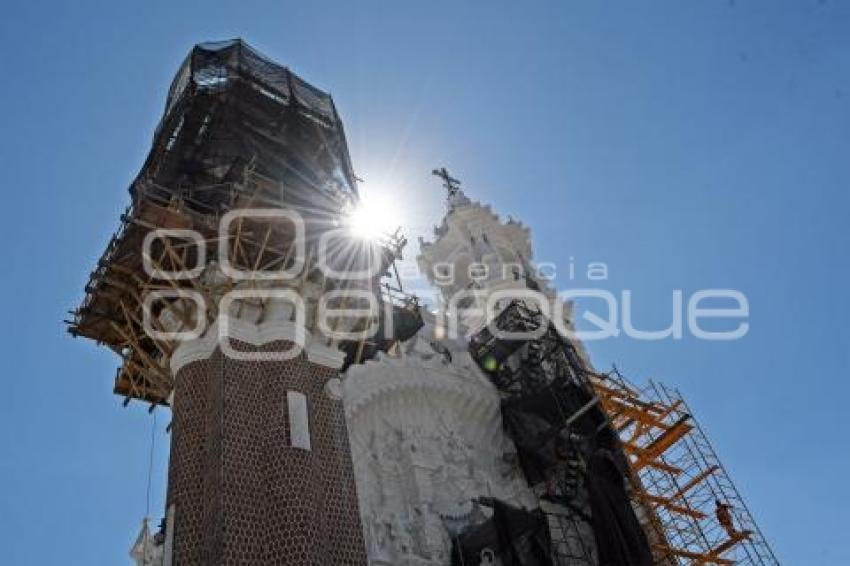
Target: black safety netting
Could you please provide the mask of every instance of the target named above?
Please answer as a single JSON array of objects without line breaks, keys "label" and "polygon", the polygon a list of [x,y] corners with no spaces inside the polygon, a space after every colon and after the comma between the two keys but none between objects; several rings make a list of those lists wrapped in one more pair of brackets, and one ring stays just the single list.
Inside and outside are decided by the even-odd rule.
[{"label": "black safety netting", "polygon": [[[519,464],[529,484],[559,517],[582,521],[591,526],[597,555],[583,551],[579,563],[609,566],[628,564],[640,566],[652,564],[650,546],[627,493],[628,461],[616,434],[599,404],[588,378],[589,370],[572,343],[538,312],[515,300],[489,325],[470,340],[470,353],[500,392],[503,424],[505,431],[515,445]],[[555,562],[576,563],[573,555],[563,555],[560,550],[569,545],[556,544]],[[517,339],[518,332],[524,332],[527,339]],[[565,529],[559,519],[561,535]]]},{"label": "black safety netting", "polygon": [[502,415],[504,428],[516,446],[520,464],[529,483],[534,485],[544,480],[552,469],[561,464],[570,442],[578,435],[585,438],[592,437],[604,422],[604,416],[596,409],[587,411],[567,429],[564,425],[565,421],[593,399],[583,389],[568,383],[553,386],[530,394],[512,396],[502,401]]},{"label": "black safety netting", "polygon": [[[206,43],[195,46],[182,64],[170,87],[164,114],[156,130],[153,146],[138,178],[169,188],[207,186],[217,183],[239,180],[246,167],[279,183],[296,202],[300,194],[307,201],[321,191],[341,191],[356,197],[356,185],[342,125],[330,95],[309,84],[287,68],[266,58],[239,39],[227,41]],[[214,208],[222,194],[210,191],[197,197]]]}]

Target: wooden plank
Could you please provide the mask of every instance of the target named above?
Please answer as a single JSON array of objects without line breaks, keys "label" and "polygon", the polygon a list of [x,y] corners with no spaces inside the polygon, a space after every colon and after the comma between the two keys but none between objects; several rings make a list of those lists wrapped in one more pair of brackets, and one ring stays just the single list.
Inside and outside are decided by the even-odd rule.
[{"label": "wooden plank", "polygon": [[638,455],[638,459],[634,464],[635,469],[639,469],[649,464],[649,462],[653,461],[691,430],[694,427],[686,421],[691,417],[685,415],[671,427],[649,445],[639,450]]},{"label": "wooden plank", "polygon": [[710,475],[719,469],[719,466],[713,465],[690,480],[675,493],[670,499],[678,499],[697,485]]},{"label": "wooden plank", "polygon": [[636,462],[631,463],[633,471],[637,472],[644,467],[650,467],[667,472],[673,475],[680,475],[683,471],[682,469],[662,461],[658,460],[651,460],[649,461],[641,462],[639,468]]},{"label": "wooden plank", "polygon": [[652,503],[658,506],[662,506],[669,510],[678,514],[692,517],[696,519],[703,519],[708,518],[706,514],[700,511],[681,505],[674,503],[668,498],[656,495],[643,494],[643,498]]},{"label": "wooden plank", "polygon": [[717,547],[713,549],[709,555],[711,560],[717,560],[720,555],[727,551],[740,542],[747,539],[752,535],[752,531],[745,530],[736,532],[735,535]]}]

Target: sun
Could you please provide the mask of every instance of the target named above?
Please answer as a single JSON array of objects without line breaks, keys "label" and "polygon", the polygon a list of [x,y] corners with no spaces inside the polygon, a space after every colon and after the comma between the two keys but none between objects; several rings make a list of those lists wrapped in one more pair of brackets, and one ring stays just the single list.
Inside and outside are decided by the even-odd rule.
[{"label": "sun", "polygon": [[363,199],[351,210],[346,217],[345,224],[354,236],[363,239],[376,240],[394,232],[400,225],[400,218],[397,210],[387,201],[376,201],[368,199]]}]

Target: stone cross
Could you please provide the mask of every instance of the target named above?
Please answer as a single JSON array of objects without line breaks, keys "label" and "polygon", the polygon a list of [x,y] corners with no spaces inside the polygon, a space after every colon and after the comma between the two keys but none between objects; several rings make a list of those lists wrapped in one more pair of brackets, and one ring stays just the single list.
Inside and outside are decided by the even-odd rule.
[{"label": "stone cross", "polygon": [[461,182],[451,176],[445,167],[433,170],[432,174],[442,179],[444,188],[447,190],[449,200],[456,196],[460,189]]}]

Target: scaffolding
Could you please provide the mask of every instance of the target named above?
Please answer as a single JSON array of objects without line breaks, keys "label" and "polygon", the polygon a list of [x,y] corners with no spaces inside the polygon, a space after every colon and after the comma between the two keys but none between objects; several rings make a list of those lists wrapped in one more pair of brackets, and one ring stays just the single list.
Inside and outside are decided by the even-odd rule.
[{"label": "scaffolding", "polygon": [[[519,463],[530,486],[537,496],[548,523],[551,542],[550,563],[559,566],[587,566],[603,563],[651,564],[653,560],[649,541],[663,541],[662,536],[646,537],[647,529],[632,506],[626,489],[628,473],[627,459],[590,383],[588,370],[577,350],[540,311],[515,300],[470,340],[470,353],[501,393],[504,428],[517,447]],[[528,338],[505,339],[503,332],[527,334]]]},{"label": "scaffolding", "polygon": [[607,374],[594,374],[591,380],[601,404],[618,433],[625,451],[628,455],[632,474],[633,494],[638,504],[649,510],[663,530],[666,542],[654,545],[654,550],[666,557],[667,564],[700,565],[704,564],[775,565],[779,563],[707,437],[684,399],[678,391],[653,381],[643,388],[638,388],[623,377],[616,369]]},{"label": "scaffolding", "polygon": [[[593,371],[570,341],[537,311],[518,301],[505,308],[488,327],[472,337],[469,351],[501,393],[506,432],[514,438],[526,477],[539,498],[550,525],[553,563],[568,566],[599,563],[599,518],[594,518],[587,487],[595,478],[589,464],[599,449],[611,453],[629,486],[628,496],[651,549],[653,563],[671,566],[715,564],[774,565],[779,563],[681,393],[652,381],[642,390],[625,379],[616,369],[606,374]],[[536,339],[504,339],[499,331],[536,333]],[[629,518],[618,517],[621,528],[629,526]],[[614,527],[602,524],[602,530]]]},{"label": "scaffolding", "polygon": [[[325,201],[306,210],[298,205],[298,189],[260,174],[249,164],[235,181],[204,186],[165,187],[143,179],[133,184],[133,203],[121,217],[120,229],[114,234],[85,287],[86,297],[68,322],[70,334],[90,338],[108,346],[123,359],[115,378],[115,394],[155,404],[166,404],[174,383],[168,362],[178,343],[150,332],[145,322],[156,331],[172,336],[202,324],[211,325],[218,316],[218,298],[235,287],[234,280],[209,281],[200,276],[177,279],[162,277],[161,273],[187,272],[206,267],[205,258],[199,256],[199,243],[214,258],[223,245],[233,269],[251,272],[271,272],[292,266],[295,237],[293,224],[270,218],[238,216],[222,239],[220,221],[229,211],[288,208],[300,213],[305,220],[307,256],[313,255],[318,235],[336,229],[334,223],[351,200],[343,191],[332,190],[320,194]],[[377,274],[383,275],[401,253],[406,241],[399,232],[377,242],[361,244],[371,249],[341,254],[339,260],[358,269],[351,261],[378,262]],[[418,302],[366,280],[362,287],[377,294],[380,303],[393,310],[397,318],[419,320]],[[310,263],[299,276],[285,283],[296,291],[309,282],[329,289],[350,288],[352,282],[332,280]],[[145,268],[144,241],[152,232],[158,232],[147,260],[154,271]],[[261,298],[242,301],[255,307],[261,321],[268,301]],[[145,317],[145,298],[154,291],[163,296],[149,307],[151,316]],[[199,309],[187,298],[190,291],[203,298],[203,309]],[[178,234],[180,230],[191,230],[200,236],[200,242]],[[241,285],[258,290],[262,282],[249,279]],[[164,313],[176,325],[166,329],[161,323]],[[206,312],[206,321],[198,321],[198,312]],[[351,344],[340,344],[347,352],[356,347]]]},{"label": "scaffolding", "polygon": [[[211,265],[217,254],[227,258],[234,269],[251,273],[287,270],[303,260],[304,269],[278,286],[293,290],[365,288],[393,309],[394,318],[418,317],[417,305],[379,289],[379,279],[392,266],[407,241],[398,233],[358,249],[346,248],[344,233],[334,241],[336,252],[323,255],[337,272],[360,269],[364,261],[378,266],[376,278],[352,284],[316,271],[318,241],[338,231],[347,211],[359,201],[342,123],[330,95],[308,84],[290,70],[266,58],[240,40],[199,44],[191,50],[175,77],[147,159],[130,188],[132,202],[86,285],[84,301],[67,322],[71,335],[89,338],[112,349],[123,361],[115,380],[114,391],[126,398],[166,405],[173,386],[169,360],[176,348],[175,333],[212,324],[218,313],[218,299],[235,288],[270,289],[270,283],[215,276]],[[304,222],[303,232],[286,219],[251,214],[249,209],[297,213]],[[250,303],[262,321],[267,303],[263,298],[242,300],[238,308]],[[221,224],[228,214],[242,210],[224,234]],[[152,292],[160,299],[145,303]],[[349,354],[357,345],[342,347]],[[375,348],[386,347],[384,339]]]}]

